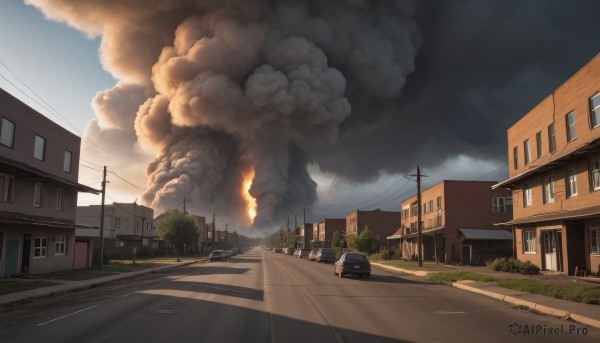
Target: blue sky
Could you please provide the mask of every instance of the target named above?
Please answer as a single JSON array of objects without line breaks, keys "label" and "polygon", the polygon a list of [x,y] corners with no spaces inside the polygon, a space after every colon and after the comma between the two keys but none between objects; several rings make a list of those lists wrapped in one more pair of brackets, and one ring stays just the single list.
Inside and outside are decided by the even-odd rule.
[{"label": "blue sky", "polygon": [[[81,136],[88,122],[93,116],[93,111],[90,105],[92,99],[97,92],[112,86],[116,81],[101,67],[98,55],[99,38],[91,40],[83,34],[62,24],[49,21],[37,10],[18,1],[5,1],[0,6],[0,61],[5,65],[0,65],[0,86],[10,93],[67,129]],[[50,111],[42,108],[26,96],[22,91],[40,101],[37,97],[27,90],[26,86],[30,88],[65,118],[70,125]],[[11,73],[12,71],[24,84],[20,83]]]}]

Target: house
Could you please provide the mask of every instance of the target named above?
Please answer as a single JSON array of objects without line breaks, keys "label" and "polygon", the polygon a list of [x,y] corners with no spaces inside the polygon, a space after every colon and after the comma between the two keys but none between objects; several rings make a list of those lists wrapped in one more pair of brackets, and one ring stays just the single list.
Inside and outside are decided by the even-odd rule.
[{"label": "house", "polygon": [[506,223],[513,226],[515,233],[515,246],[516,256],[519,260],[530,261],[547,271],[555,271],[570,275],[578,273],[600,272],[600,54],[589,62],[512,126],[508,130],[509,179],[497,184],[494,188],[507,188],[512,190],[514,206],[513,219]]},{"label": "house", "polygon": [[334,232],[339,231],[337,232],[343,233],[345,232],[346,224],[346,219],[324,219],[313,225],[313,232],[316,226],[316,236],[321,247],[332,247],[332,241]]},{"label": "house", "polygon": [[367,227],[377,238],[374,249],[378,252],[381,247],[385,246],[387,243],[385,238],[393,234],[399,226],[401,217],[400,212],[388,211],[382,211],[378,209],[371,211],[364,211],[356,210],[347,215],[345,221],[345,236],[359,234]]},{"label": "house", "polygon": [[26,105],[0,88],[0,277],[6,278],[16,274],[38,274],[73,269],[76,262],[88,266],[91,262],[91,250],[87,241],[77,241],[75,234],[75,216],[78,192],[99,194],[98,190],[78,183],[80,144],[80,138],[66,130]]},{"label": "house", "polygon": [[[503,229],[493,224],[504,222],[512,218],[512,207],[511,192],[504,189],[491,189],[495,182],[485,181],[468,181],[444,180],[421,192],[421,212],[423,259],[441,262],[460,262],[464,264],[479,264],[496,254],[510,253],[512,242],[512,233]],[[403,259],[413,260],[418,258],[418,230],[417,223],[418,213],[417,194],[401,202],[401,225],[394,235],[387,237],[397,250],[401,250]]]},{"label": "house", "polygon": [[[104,230],[103,234],[104,242],[104,255],[122,258],[126,256],[131,256],[132,247],[134,247],[137,255],[142,251],[142,247],[151,247],[155,250],[158,249],[158,236],[154,222],[154,209],[135,203],[115,203],[105,206],[104,211]],[[102,206],[100,205],[91,205],[89,206],[78,206],[76,210],[76,223],[87,227],[76,229],[76,236],[81,238],[85,237],[98,242],[100,235],[100,230],[99,230]],[[96,248],[99,248],[100,244],[95,244]]]}]

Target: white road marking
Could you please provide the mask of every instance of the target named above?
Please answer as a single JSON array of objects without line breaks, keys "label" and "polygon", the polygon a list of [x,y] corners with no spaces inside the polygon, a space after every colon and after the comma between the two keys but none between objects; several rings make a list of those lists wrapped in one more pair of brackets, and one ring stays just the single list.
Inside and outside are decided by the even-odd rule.
[{"label": "white road marking", "polygon": [[58,318],[53,319],[49,321],[43,323],[37,324],[39,326],[62,319],[87,310],[97,307],[99,305],[95,305],[90,307],[89,307],[75,312]]},{"label": "white road marking", "polygon": [[467,312],[459,311],[447,311],[439,310],[441,311],[436,311],[433,313],[438,314],[464,314]]}]

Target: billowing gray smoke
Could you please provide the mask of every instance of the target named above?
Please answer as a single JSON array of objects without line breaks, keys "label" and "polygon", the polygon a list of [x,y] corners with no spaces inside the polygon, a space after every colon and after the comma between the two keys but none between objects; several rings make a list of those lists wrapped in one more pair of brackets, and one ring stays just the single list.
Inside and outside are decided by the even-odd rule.
[{"label": "billowing gray smoke", "polygon": [[[259,205],[254,225],[261,228],[276,223],[292,211],[316,201],[316,185],[306,170],[312,154],[336,143],[340,124],[352,113],[348,94],[360,96],[363,101],[397,97],[414,67],[414,60],[421,43],[420,32],[413,18],[416,10],[414,1],[228,0],[160,0],[128,1],[28,0],[52,19],[63,21],[93,36],[102,36],[101,53],[103,65],[123,82],[104,93],[102,99],[129,99],[139,107],[135,120],[135,130],[139,144],[157,151],[154,160],[147,166],[148,188],[142,200],[159,211],[175,207],[184,197],[192,199],[192,206],[199,210],[214,211],[234,223],[247,223],[245,204],[241,197],[242,178],[253,169],[255,174],[250,192]],[[120,125],[133,127],[134,123],[112,120]],[[132,113],[121,113],[122,118],[132,118]],[[136,96],[126,97],[133,88]],[[138,101],[140,92],[148,96]],[[108,114],[99,112],[100,121]]]}]

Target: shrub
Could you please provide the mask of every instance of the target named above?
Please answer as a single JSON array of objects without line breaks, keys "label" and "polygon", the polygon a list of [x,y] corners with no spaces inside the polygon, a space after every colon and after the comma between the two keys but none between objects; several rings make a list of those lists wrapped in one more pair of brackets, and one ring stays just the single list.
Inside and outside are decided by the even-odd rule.
[{"label": "shrub", "polygon": [[516,259],[510,258],[497,258],[490,262],[489,264],[492,270],[497,271],[501,271],[514,273],[522,271],[525,271],[539,273],[541,269],[536,265],[528,261],[522,262]]}]

